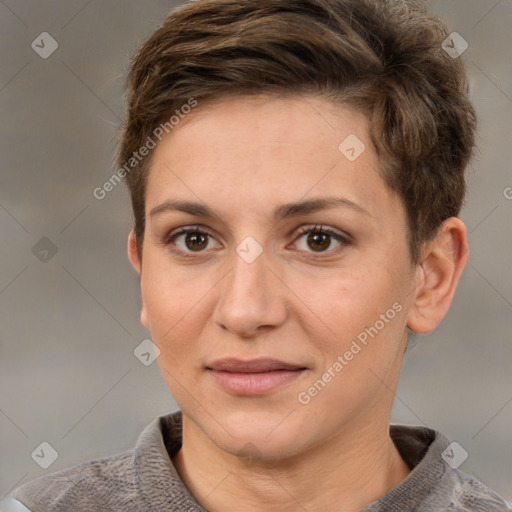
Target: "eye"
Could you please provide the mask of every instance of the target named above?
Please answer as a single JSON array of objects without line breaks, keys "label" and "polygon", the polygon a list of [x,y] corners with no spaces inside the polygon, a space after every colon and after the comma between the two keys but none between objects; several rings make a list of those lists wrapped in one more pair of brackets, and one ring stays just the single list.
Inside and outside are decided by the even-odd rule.
[{"label": "eye", "polygon": [[[322,226],[306,226],[301,228],[298,234],[299,235],[296,243],[300,250],[307,252],[320,253],[331,252],[338,248],[346,246],[350,244],[349,237],[344,235],[341,233]],[[333,243],[337,245],[333,248]]]},{"label": "eye", "polygon": [[191,228],[181,228],[176,232],[172,233],[166,238],[165,243],[169,247],[172,252],[180,253],[184,256],[188,256],[192,253],[198,253],[210,248],[210,242],[214,238],[206,231],[202,230],[197,227]]},{"label": "eye", "polygon": [[[350,237],[340,232],[321,226],[304,226],[299,231],[296,239],[296,243],[300,251],[311,253],[328,253],[333,252],[350,244]],[[169,247],[170,251],[185,257],[193,257],[195,253],[201,253],[208,249],[212,249],[211,242],[215,238],[207,231],[196,226],[194,227],[184,227],[175,232],[171,233],[165,240],[165,245]]]}]

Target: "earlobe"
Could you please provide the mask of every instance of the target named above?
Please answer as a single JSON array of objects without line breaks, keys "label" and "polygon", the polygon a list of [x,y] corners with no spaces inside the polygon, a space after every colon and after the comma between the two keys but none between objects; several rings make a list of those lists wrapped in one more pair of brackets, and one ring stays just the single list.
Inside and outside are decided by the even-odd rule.
[{"label": "earlobe", "polygon": [[414,332],[424,334],[429,333],[437,327],[447,312],[452,302],[459,280],[468,260],[468,249],[466,227],[460,219],[453,217],[446,220],[442,225],[434,239],[426,245],[421,263],[418,267],[418,284],[414,293],[414,299],[408,317],[407,326]]}]

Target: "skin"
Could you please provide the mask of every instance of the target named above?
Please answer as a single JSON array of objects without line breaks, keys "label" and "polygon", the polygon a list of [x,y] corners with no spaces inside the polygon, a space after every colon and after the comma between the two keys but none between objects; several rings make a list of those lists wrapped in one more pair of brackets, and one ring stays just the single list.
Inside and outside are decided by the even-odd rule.
[{"label": "skin", "polygon": [[[155,149],[146,192],[146,226],[141,259],[132,232],[128,241],[128,257],[140,277],[142,303],[141,320],[162,352],[158,359],[164,379],[183,413],[183,447],[172,460],[192,494],[208,511],[327,510],[359,511],[400,483],[410,472],[389,437],[390,415],[409,329],[422,334],[434,330],[448,309],[468,256],[465,225],[456,217],[446,220],[435,239],[424,246],[420,265],[410,262],[405,211],[400,198],[388,188],[379,172],[379,162],[370,140],[368,118],[352,109],[314,96],[262,97],[227,99],[198,108],[177,126]],[[241,359],[273,358],[307,368],[298,378],[261,397],[233,396],[219,387],[205,367],[214,360],[229,357]],[[397,302],[402,308],[307,405],[299,402],[297,394],[308,390],[350,347],[354,339]],[[277,205],[330,196],[343,197],[360,207],[338,206],[279,220],[272,218]],[[215,214],[212,218],[168,209],[152,215],[150,211],[170,200],[192,201],[207,205]],[[355,161],[349,161],[337,147],[349,134],[355,134],[367,147]],[[256,260],[248,264],[235,249],[250,235],[264,250]],[[318,225],[345,235],[349,244],[327,236],[325,246],[308,240],[308,235]],[[171,238],[178,228],[199,226],[212,236],[204,239],[185,235]],[[306,234],[297,234],[300,227],[311,228]]]}]

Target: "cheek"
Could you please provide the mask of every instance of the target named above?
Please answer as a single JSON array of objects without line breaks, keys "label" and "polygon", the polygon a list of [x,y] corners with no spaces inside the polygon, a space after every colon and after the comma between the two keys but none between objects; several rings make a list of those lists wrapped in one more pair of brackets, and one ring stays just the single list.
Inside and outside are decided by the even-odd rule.
[{"label": "cheek", "polygon": [[[380,266],[380,272],[372,272],[364,270],[340,277],[337,281],[327,279],[313,283],[302,282],[301,292],[312,306],[316,315],[309,315],[310,324],[301,326],[308,331],[318,353],[319,373],[328,372],[337,376],[336,382],[343,381],[343,386],[339,388],[339,393],[343,394],[343,389],[357,389],[361,392],[370,391],[377,379],[376,375],[384,375],[396,359],[403,339],[406,320],[402,294],[400,289],[403,284],[397,283],[397,278]],[[370,369],[376,374],[371,376]]]},{"label": "cheek", "polygon": [[345,340],[350,337],[354,337],[366,327],[379,319],[380,315],[385,313],[399,297],[393,278],[383,270],[374,274],[364,268],[349,270],[341,269],[337,275],[332,272],[321,277],[315,276],[306,277],[298,275],[292,280],[294,293],[300,298],[309,309],[310,329],[316,326],[329,338]]},{"label": "cheek", "polygon": [[162,375],[174,399],[181,405],[189,400],[188,390],[192,389],[195,376],[199,364],[198,353],[200,348],[198,344],[205,324],[208,320],[206,291],[199,287],[200,283],[195,283],[193,287],[188,282],[169,270],[157,269],[153,266],[150,272],[146,273],[145,278],[141,280],[142,295],[152,339],[161,352],[157,360]]},{"label": "cheek", "polygon": [[152,335],[154,343],[160,348],[162,354],[171,347],[179,352],[180,346],[188,343],[192,333],[187,333],[200,323],[192,321],[201,309],[201,297],[205,293],[196,286],[192,286],[180,276],[180,272],[169,268],[164,265],[155,258],[151,258],[149,254],[142,273],[141,282],[141,291],[144,311],[148,322],[148,327]]},{"label": "cheek", "polygon": [[[393,394],[389,392],[398,370],[401,359],[401,348],[404,334],[405,322],[404,308],[398,301],[390,302],[395,294],[390,294],[383,299],[379,297],[355,304],[346,302],[333,309],[331,316],[334,320],[337,309],[339,322],[335,327],[336,336],[332,335],[316,346],[321,356],[316,360],[321,362],[309,381],[301,389],[302,394],[298,397],[302,405],[308,399],[312,407],[309,411],[327,424],[333,424],[358,415],[365,409],[369,408],[379,399],[382,407],[393,401]],[[342,404],[343,411],[338,418],[333,418],[328,411],[338,410]]]},{"label": "cheek", "polygon": [[159,250],[149,247],[143,265],[141,280],[141,290],[143,301],[152,329],[161,335],[167,332],[171,335],[172,330],[179,329],[183,319],[195,314],[200,308],[201,300],[212,286],[208,277],[201,279],[194,278],[186,267],[171,264],[164,251]]}]

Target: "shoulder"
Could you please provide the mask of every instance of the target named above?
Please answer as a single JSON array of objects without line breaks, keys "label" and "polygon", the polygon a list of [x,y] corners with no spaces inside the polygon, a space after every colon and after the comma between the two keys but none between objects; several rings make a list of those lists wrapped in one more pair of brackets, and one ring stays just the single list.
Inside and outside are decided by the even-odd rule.
[{"label": "shoulder", "polygon": [[[194,511],[204,511],[185,486],[172,462],[172,455],[181,447],[181,413],[177,412],[156,419],[146,427],[139,437],[134,449],[115,455],[89,461],[58,472],[41,477],[25,484],[15,491],[14,497],[32,512],[68,512],[72,511],[89,512],[138,512],[142,510],[157,510],[161,512]],[[27,512],[27,509],[9,510],[5,512]]]},{"label": "shoulder", "polygon": [[[74,510],[114,510],[113,505],[119,506],[120,496],[123,502],[132,498],[136,493],[135,477],[133,469],[133,450],[121,454],[85,462],[64,470],[37,478],[23,485],[15,491],[14,498],[26,506],[31,512],[61,510],[67,510],[72,506]],[[124,510],[132,510],[128,505]]]},{"label": "shoulder", "polygon": [[459,470],[455,459],[456,443],[451,443],[441,432],[425,427],[397,425],[391,425],[390,435],[402,457],[412,470],[407,478],[378,502],[381,508],[369,508],[369,510],[397,510],[397,505],[406,506],[403,510],[414,510],[418,512],[442,511],[473,512],[510,512],[509,506],[500,495],[475,478]]},{"label": "shoulder", "polygon": [[458,470],[450,470],[452,473],[451,481],[453,486],[450,495],[450,504],[456,510],[471,512],[509,512],[510,508],[503,498],[492,489],[470,475]]},{"label": "shoulder", "polygon": [[24,505],[32,512],[60,512],[78,510],[82,512],[113,511],[128,511],[137,510],[135,502],[138,495],[140,504],[139,482],[140,474],[147,471],[147,464],[143,464],[146,457],[155,457],[161,451],[161,440],[160,419],[156,418],[140,435],[135,448],[116,455],[94,459],[35,479],[26,483],[14,491],[13,497]]}]

